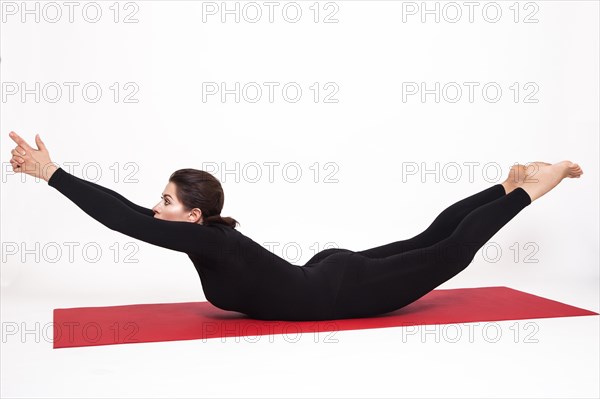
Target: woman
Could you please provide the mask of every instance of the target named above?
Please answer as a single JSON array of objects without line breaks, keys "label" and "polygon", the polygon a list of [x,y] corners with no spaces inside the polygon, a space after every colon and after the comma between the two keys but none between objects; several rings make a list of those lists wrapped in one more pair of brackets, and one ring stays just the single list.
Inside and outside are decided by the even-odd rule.
[{"label": "woman", "polygon": [[220,182],[209,173],[193,169],[178,170],[171,175],[160,202],[152,209],[136,205],[114,191],[71,175],[51,161],[46,147],[37,134],[35,139],[38,149],[34,149],[12,131],[9,136],[18,144],[12,151],[13,170],[40,178],[59,191],[89,215],[110,229],[151,244],[186,253],[192,261],[199,275],[207,300],[220,309],[240,312],[256,319],[301,321],[369,317],[393,311],[412,303],[466,268],[478,250],[520,211],[556,186],[566,177],[579,178],[583,172],[578,165],[568,161],[551,164],[540,162],[533,163],[535,179],[523,164],[512,167],[508,179],[501,184],[496,184],[453,204],[440,213],[426,230],[412,238],[361,251],[342,249],[326,249],[316,254],[303,266],[297,266],[275,255],[235,229],[236,220],[219,216],[225,200]]}]

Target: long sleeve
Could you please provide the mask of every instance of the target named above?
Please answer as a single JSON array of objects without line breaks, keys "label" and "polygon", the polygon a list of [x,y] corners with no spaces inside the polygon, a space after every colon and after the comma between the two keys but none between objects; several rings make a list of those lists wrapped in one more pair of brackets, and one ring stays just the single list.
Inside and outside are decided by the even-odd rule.
[{"label": "long sleeve", "polygon": [[79,179],[58,167],[47,183],[56,189],[68,198],[90,216],[110,229],[151,244],[186,253],[203,254],[217,250],[220,239],[218,230],[209,226],[180,221],[170,221],[158,219],[148,214],[141,213],[134,209],[117,197]]},{"label": "long sleeve", "polygon": [[116,198],[120,200],[132,209],[140,213],[150,216],[154,216],[154,211],[151,209],[143,207],[132,202],[125,197],[115,191],[95,183],[80,178],[76,176],[71,175],[76,179],[84,183],[92,186],[107,193]]}]

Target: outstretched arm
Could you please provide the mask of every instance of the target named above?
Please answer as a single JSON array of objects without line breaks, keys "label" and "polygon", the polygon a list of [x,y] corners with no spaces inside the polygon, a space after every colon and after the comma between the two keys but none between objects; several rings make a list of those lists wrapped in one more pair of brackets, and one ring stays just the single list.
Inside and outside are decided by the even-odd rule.
[{"label": "outstretched arm", "polygon": [[15,132],[10,132],[10,137],[19,145],[11,151],[13,171],[26,174],[43,179],[67,197],[86,213],[110,229],[151,244],[190,254],[218,256],[224,244],[222,232],[216,227],[185,222],[163,220],[154,218],[151,210],[137,206],[111,190],[75,177],[54,164],[51,160],[48,149],[37,134],[35,139],[38,150],[32,147]]},{"label": "outstretched arm", "polygon": [[120,199],[68,173],[60,167],[53,172],[47,183],[59,191],[90,216],[109,228],[148,243],[181,252],[198,254],[217,253],[220,247],[220,235],[216,228],[188,222],[170,221],[158,219],[133,209]]},{"label": "outstretched arm", "polygon": [[96,188],[118,199],[124,203],[130,208],[140,213],[150,216],[154,216],[154,211],[151,209],[143,207],[132,202],[120,194],[108,188],[92,182],[77,177],[73,175],[73,177],[79,180],[84,183]]}]

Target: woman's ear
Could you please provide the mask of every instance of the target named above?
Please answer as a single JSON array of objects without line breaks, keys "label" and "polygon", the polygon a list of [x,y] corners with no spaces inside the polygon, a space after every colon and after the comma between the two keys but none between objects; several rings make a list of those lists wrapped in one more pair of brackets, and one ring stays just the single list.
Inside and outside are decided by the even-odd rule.
[{"label": "woman's ear", "polygon": [[202,220],[202,211],[198,208],[194,208],[188,213],[188,217],[187,218],[189,222],[196,223],[202,223],[201,218]]}]

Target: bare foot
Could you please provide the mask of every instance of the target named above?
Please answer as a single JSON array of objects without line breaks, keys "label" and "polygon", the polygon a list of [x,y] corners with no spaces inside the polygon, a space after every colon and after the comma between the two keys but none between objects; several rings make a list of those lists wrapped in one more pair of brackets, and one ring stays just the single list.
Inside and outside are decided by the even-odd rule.
[{"label": "bare foot", "polygon": [[536,172],[531,173],[527,175],[525,181],[519,186],[527,192],[532,202],[544,195],[558,185],[565,177],[578,178],[583,174],[581,167],[577,164],[567,160],[550,165],[542,164],[537,164],[538,168]]},{"label": "bare foot", "polygon": [[527,163],[526,165],[518,164],[513,165],[510,169],[509,174],[507,178],[502,184],[504,187],[506,194],[510,193],[512,191],[516,188],[521,186],[524,182],[527,176],[532,173],[531,168],[534,172],[538,170],[541,165],[552,165],[549,163],[536,161],[536,162]]},{"label": "bare foot", "polygon": [[[531,181],[533,177],[539,169],[540,166],[549,165],[553,165],[549,163],[536,161],[537,162],[531,162],[527,164],[527,168],[526,175],[531,176],[527,181]],[[581,168],[578,164],[570,162],[572,167],[569,168],[569,174],[565,177],[576,178],[580,178],[583,173]],[[569,162],[571,161],[561,161],[564,162]]]},{"label": "bare foot", "polygon": [[[528,175],[529,176],[534,176],[542,166],[549,166],[553,164],[539,161],[537,161],[527,163],[524,165],[520,164],[516,164],[511,167],[507,179],[502,184],[504,188],[507,195],[516,188],[521,187]],[[568,177],[575,178],[579,178],[583,172],[577,163],[575,168],[570,168]]]},{"label": "bare foot", "polygon": [[525,174],[528,175],[534,175],[538,171],[541,166],[548,166],[553,164],[545,162],[537,161],[533,161],[535,162],[530,162],[526,164],[526,170]]}]

